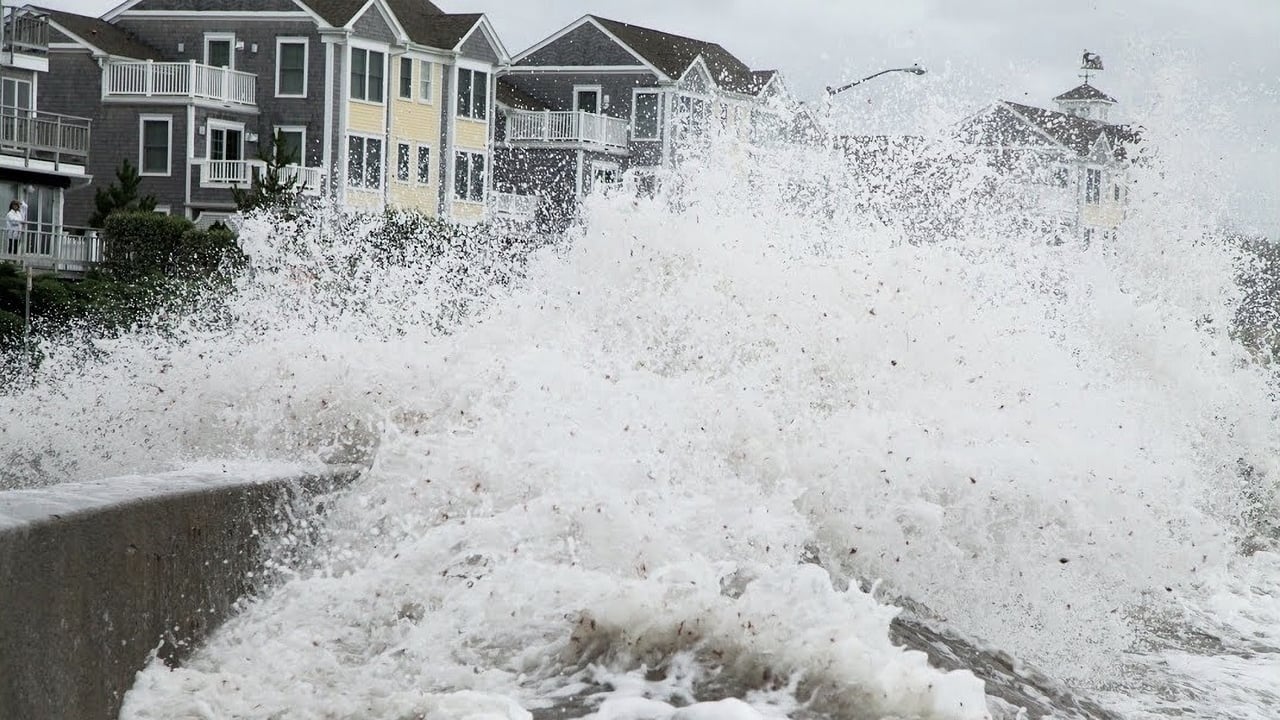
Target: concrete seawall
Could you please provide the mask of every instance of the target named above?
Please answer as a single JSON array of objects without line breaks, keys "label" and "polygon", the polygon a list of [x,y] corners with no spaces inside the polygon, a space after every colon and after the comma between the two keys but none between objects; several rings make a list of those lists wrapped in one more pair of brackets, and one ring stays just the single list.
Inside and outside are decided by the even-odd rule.
[{"label": "concrete seawall", "polygon": [[115,720],[124,694],[153,652],[166,661],[176,660],[225,618],[237,600],[258,587],[266,549],[286,533],[303,530],[328,493],[350,482],[359,472],[353,468],[312,474],[281,469],[248,468],[124,478],[39,489],[0,492],[0,718],[7,720]]}]

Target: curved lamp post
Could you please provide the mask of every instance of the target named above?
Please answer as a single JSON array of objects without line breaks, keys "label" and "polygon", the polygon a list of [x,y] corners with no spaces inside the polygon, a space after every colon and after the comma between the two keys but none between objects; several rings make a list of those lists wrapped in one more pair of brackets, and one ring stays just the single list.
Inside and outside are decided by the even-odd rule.
[{"label": "curved lamp post", "polygon": [[896,72],[904,72],[916,75],[923,75],[927,71],[916,63],[911,66],[903,68],[896,68],[886,69],[850,83],[837,87],[828,86],[826,90],[828,97],[832,97],[865,82],[885,74]]}]

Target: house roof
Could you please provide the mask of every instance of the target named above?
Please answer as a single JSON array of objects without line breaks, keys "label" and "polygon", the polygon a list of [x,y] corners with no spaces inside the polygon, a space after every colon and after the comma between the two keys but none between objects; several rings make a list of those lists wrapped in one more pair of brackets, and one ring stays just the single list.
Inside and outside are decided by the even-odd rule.
[{"label": "house roof", "polygon": [[[368,0],[295,0],[311,9],[332,27],[344,27],[368,4]],[[387,4],[402,24],[409,22],[418,15],[443,15],[443,11],[428,0],[389,0]]]},{"label": "house roof", "polygon": [[421,10],[408,11],[400,6],[411,5],[417,6],[423,4],[423,0],[389,0],[389,3],[413,42],[431,47],[445,49],[454,49],[471,31],[482,18],[482,14],[476,13],[456,14],[440,13],[432,15]]},{"label": "house roof", "polygon": [[521,90],[510,83],[506,77],[499,77],[496,82],[495,89],[496,101],[500,104],[513,108],[523,110],[539,111],[549,109],[546,104]]},{"label": "house roof", "polygon": [[972,142],[984,145],[1024,146],[1042,144],[1047,140],[1057,144],[1079,155],[1088,155],[1099,138],[1104,138],[1118,158],[1126,155],[1124,146],[1140,141],[1140,131],[1127,125],[1111,124],[1064,113],[1007,101],[998,101],[992,109],[969,121],[963,130]]},{"label": "house roof", "polygon": [[58,10],[54,10],[35,6],[28,6],[49,16],[51,22],[88,44],[110,55],[139,59],[154,59],[161,56],[158,50],[138,40],[130,33],[101,19]]},{"label": "house roof", "polygon": [[684,75],[698,57],[702,57],[716,83],[723,89],[752,95],[763,86],[747,65],[718,44],[590,15],[592,19],[652,65],[671,78],[678,78]]},{"label": "house roof", "polygon": [[1055,101],[1069,101],[1092,100],[1101,101],[1114,104],[1116,100],[1092,86],[1086,82],[1054,98]]}]

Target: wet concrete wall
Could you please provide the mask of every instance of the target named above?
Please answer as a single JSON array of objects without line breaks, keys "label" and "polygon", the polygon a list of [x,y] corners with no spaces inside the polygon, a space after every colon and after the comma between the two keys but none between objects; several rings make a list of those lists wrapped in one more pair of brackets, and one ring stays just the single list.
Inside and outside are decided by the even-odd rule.
[{"label": "wet concrete wall", "polygon": [[261,567],[268,553],[287,549],[291,541],[306,534],[329,493],[352,481],[355,469],[315,474],[265,470],[223,471],[117,479],[43,489],[0,492],[0,719],[116,719],[124,693],[153,654],[172,664],[226,617],[236,601],[270,580]]}]

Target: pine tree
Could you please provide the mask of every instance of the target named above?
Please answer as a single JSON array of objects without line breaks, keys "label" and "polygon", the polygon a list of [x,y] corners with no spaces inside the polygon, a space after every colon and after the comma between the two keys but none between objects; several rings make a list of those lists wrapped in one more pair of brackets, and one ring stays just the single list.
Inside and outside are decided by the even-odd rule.
[{"label": "pine tree", "polygon": [[258,209],[284,210],[296,206],[299,195],[303,188],[295,175],[282,172],[287,166],[297,164],[299,160],[296,153],[287,146],[278,132],[272,136],[271,145],[259,156],[264,163],[264,168],[253,176],[250,186],[246,191],[236,186],[232,188],[233,196],[239,210],[243,212]]},{"label": "pine tree", "polygon": [[122,211],[140,211],[149,212],[154,210],[156,203],[154,196],[148,195],[139,197],[138,192],[141,178],[137,168],[133,166],[129,160],[125,159],[116,174],[117,182],[103,188],[98,188],[95,193],[95,212],[89,220],[90,227],[101,228],[107,217],[114,213]]}]

